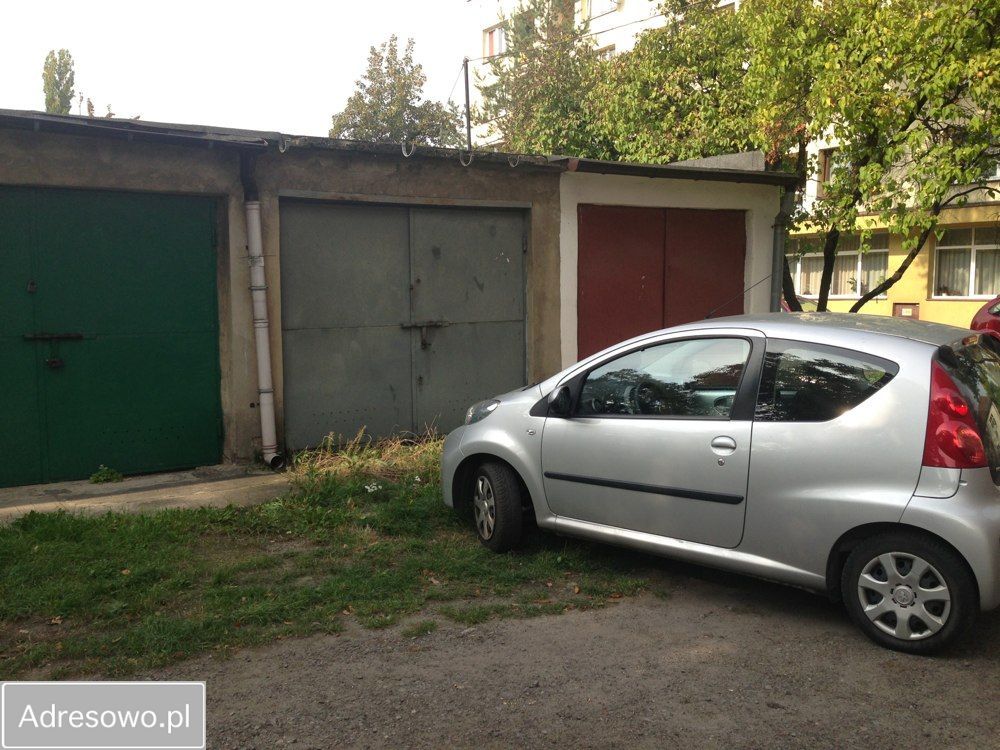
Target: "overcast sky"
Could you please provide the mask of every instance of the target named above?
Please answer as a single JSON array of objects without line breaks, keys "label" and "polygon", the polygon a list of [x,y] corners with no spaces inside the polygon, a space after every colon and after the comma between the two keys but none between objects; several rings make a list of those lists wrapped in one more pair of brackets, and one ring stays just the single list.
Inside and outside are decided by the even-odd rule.
[{"label": "overcast sky", "polygon": [[[141,116],[146,120],[276,130],[291,134],[326,135],[332,114],[343,106],[365,66],[369,46],[385,41],[392,33],[416,39],[415,56],[428,78],[425,94],[435,99],[447,99],[464,56],[478,51],[479,0],[428,0],[424,2],[381,0],[306,2],[275,1],[183,0],[112,2],[105,0],[5,2],[0,49],[0,108],[44,110],[41,75],[44,58],[50,49],[68,48],[75,59],[76,91],[92,99],[101,115],[109,102],[119,117]],[[464,95],[461,82],[453,89],[456,103]]]}]

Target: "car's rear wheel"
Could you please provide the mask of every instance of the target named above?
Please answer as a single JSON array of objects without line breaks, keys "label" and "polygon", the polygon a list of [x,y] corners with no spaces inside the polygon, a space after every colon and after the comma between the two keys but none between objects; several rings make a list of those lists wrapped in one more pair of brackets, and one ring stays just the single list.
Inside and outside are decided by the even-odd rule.
[{"label": "car's rear wheel", "polygon": [[889,648],[914,654],[930,654],[953,643],[972,625],[978,610],[978,595],[974,579],[959,556],[949,547],[933,539],[906,532],[894,532],[865,540],[853,549],[844,567],[841,583],[843,599],[854,622],[876,643]]},{"label": "car's rear wheel", "polygon": [[523,520],[523,497],[520,482],[514,471],[506,465],[498,462],[487,462],[478,467],[474,474],[472,503],[474,523],[480,541],[488,548],[495,552],[505,552],[517,546],[521,539]]}]

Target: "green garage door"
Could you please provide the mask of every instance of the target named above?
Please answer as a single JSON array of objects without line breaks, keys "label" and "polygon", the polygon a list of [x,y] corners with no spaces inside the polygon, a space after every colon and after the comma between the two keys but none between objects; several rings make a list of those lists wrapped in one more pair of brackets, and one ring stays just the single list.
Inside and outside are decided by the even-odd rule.
[{"label": "green garage door", "polygon": [[220,460],[221,436],[214,200],[202,198],[145,194],[0,187],[0,393],[4,394],[0,430],[0,486],[88,477],[101,463],[129,474],[209,464]]}]

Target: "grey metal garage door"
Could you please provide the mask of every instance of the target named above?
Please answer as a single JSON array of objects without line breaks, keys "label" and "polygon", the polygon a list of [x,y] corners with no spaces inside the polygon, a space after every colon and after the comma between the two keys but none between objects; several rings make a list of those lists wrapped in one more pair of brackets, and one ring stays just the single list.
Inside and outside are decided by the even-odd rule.
[{"label": "grey metal garage door", "polygon": [[523,212],[504,210],[379,206],[282,200],[280,218],[285,437],[290,449],[316,445],[328,434],[350,436],[363,426],[373,435],[422,430],[431,425],[444,432],[461,423],[465,408],[475,401],[522,385],[525,381],[524,304],[525,221]]}]

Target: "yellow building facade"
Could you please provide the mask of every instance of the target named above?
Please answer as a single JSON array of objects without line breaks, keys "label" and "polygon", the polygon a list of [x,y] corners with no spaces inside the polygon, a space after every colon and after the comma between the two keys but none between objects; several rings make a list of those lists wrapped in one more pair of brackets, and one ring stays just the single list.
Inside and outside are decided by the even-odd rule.
[{"label": "yellow building facade", "polygon": [[[870,301],[859,311],[866,314],[895,315],[968,328],[973,317],[988,300],[1000,295],[1000,202],[990,202],[942,211],[938,228],[944,232],[941,238],[931,237],[902,277],[884,296]],[[828,308],[836,312],[848,312],[863,292],[897,269],[906,257],[901,237],[880,232],[878,224],[869,224],[873,232],[872,250],[859,254],[853,251],[852,238],[841,239],[848,251],[839,253]],[[807,254],[788,257],[797,291],[805,308],[816,296],[821,255]],[[792,236],[792,248],[798,238]]]}]

